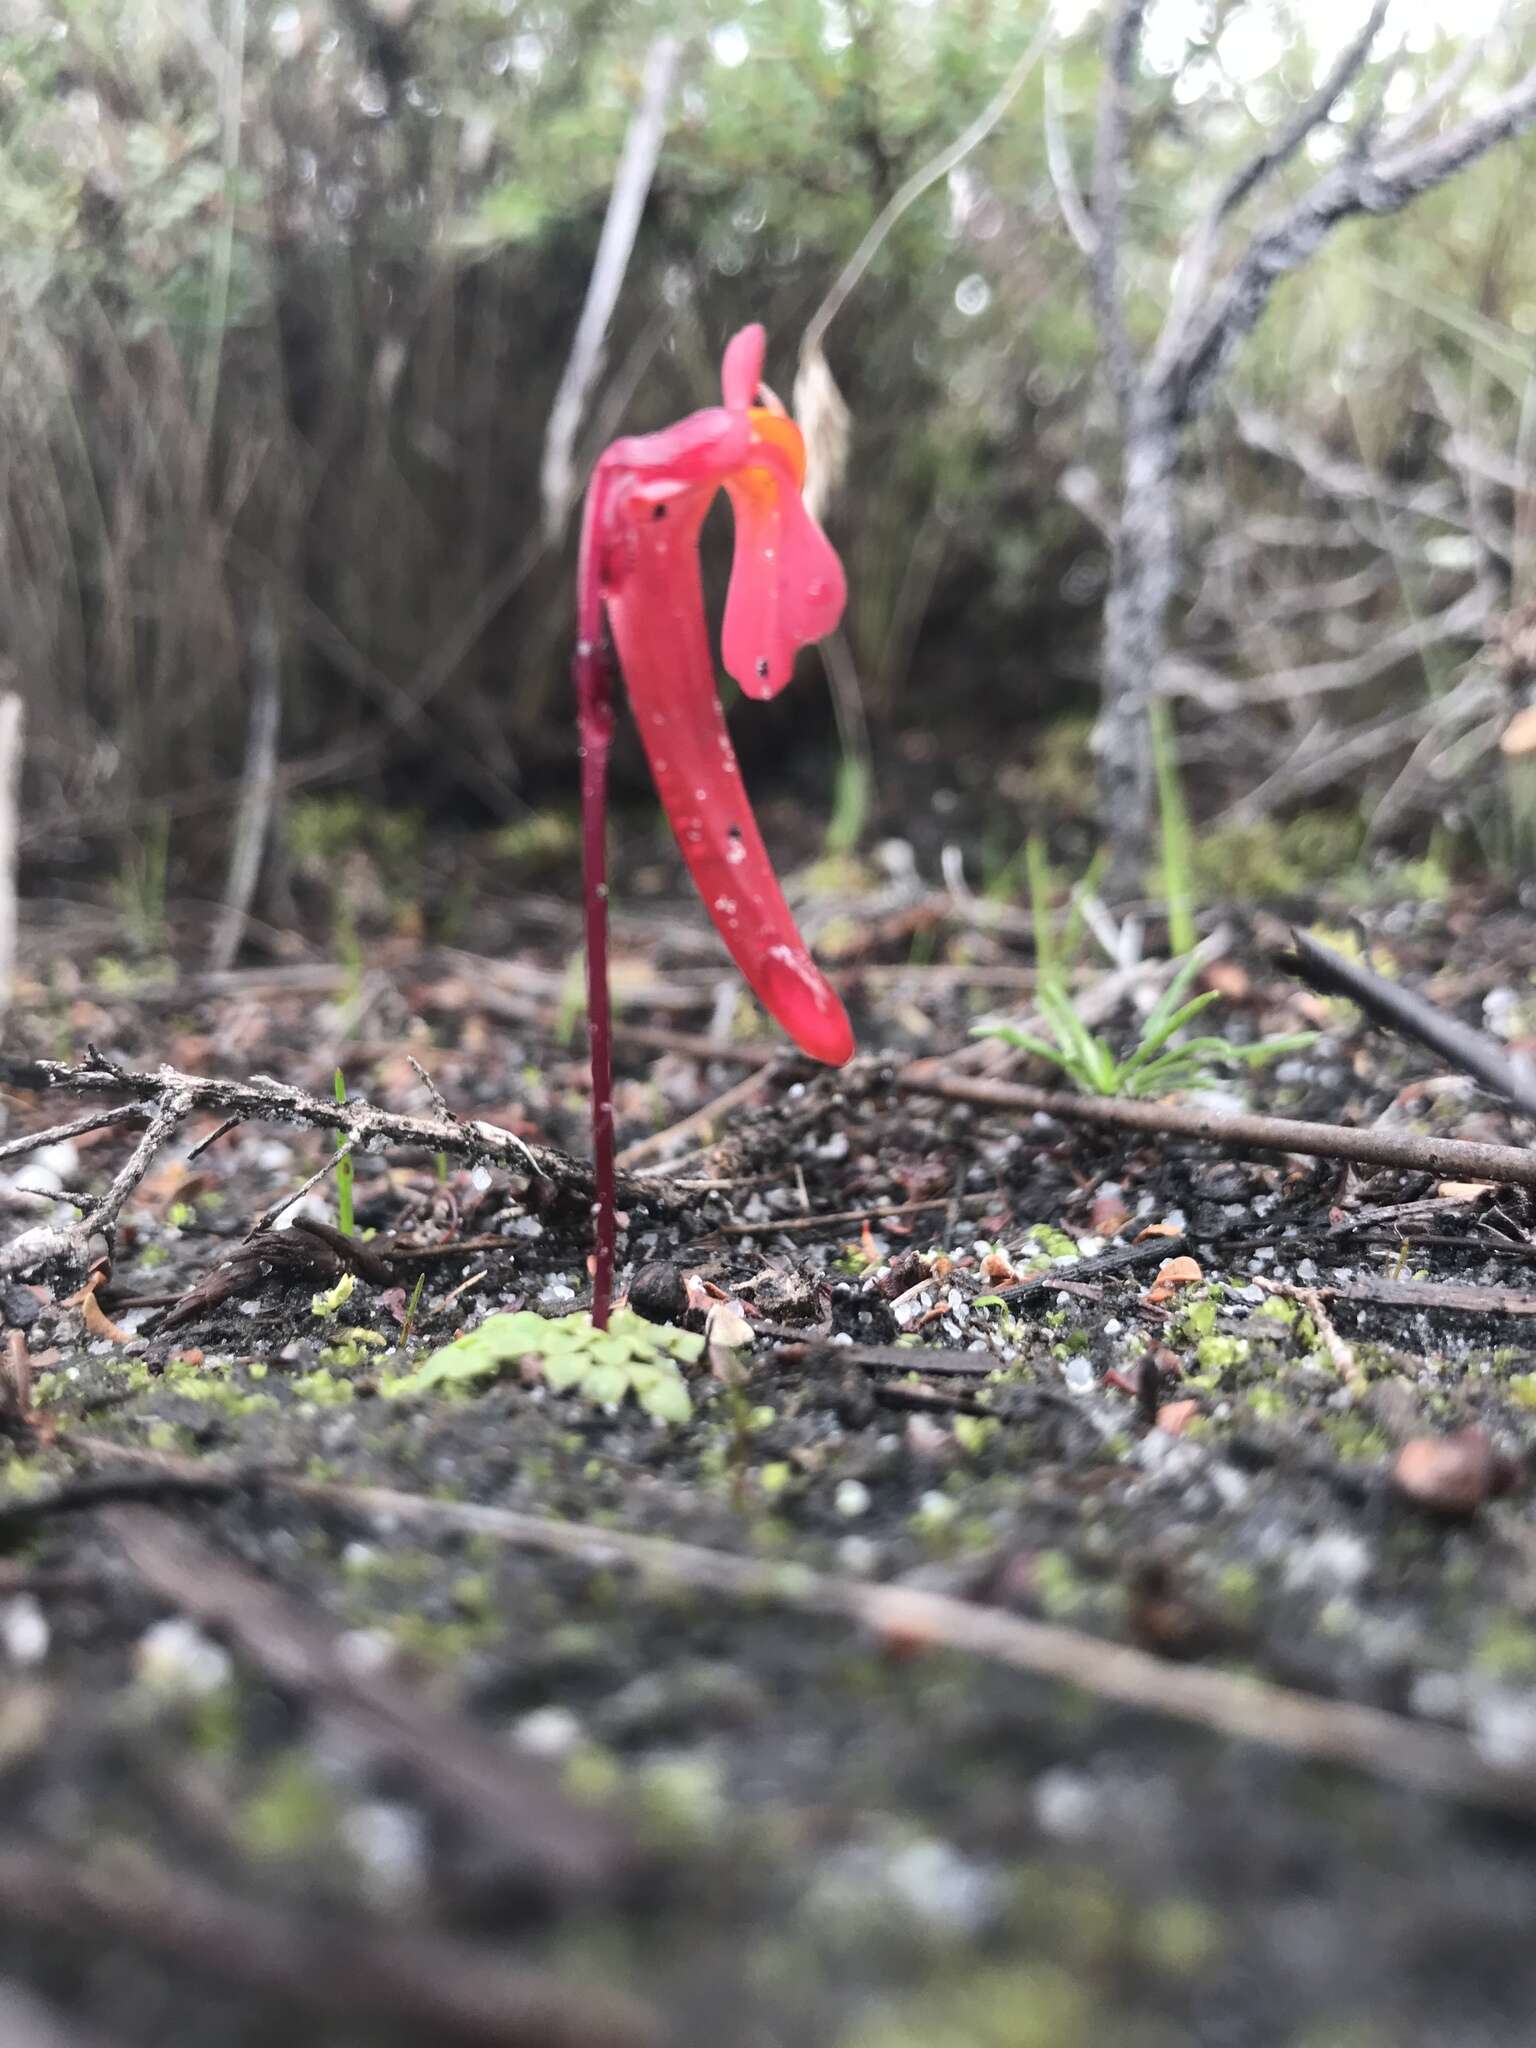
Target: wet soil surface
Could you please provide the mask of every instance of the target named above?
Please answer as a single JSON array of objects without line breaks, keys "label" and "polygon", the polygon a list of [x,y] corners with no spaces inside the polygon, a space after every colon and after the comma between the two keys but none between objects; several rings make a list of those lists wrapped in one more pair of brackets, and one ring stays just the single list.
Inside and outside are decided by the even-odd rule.
[{"label": "wet soil surface", "polygon": [[[241,1127],[188,1164],[189,1128],[128,1204],[109,1271],[8,1284],[0,1481],[0,1966],[20,2048],[54,2037],[166,2048],[462,2042],[828,2044],[828,2048],[1432,2048],[1527,2042],[1536,1994],[1536,1521],[1536,1212],[1521,1192],[1101,1134],[919,1097],[897,1084],[906,1061],[960,1047],[976,1015],[1026,1000],[1028,939],[895,894],[848,920],[842,974],[867,1050],[839,1076],[782,1060],[702,1059],[687,1041],[722,1016],[719,963],[651,925],[620,929],[622,1145],[738,1091],[735,1107],[646,1158],[685,1198],[666,1216],[634,1208],[623,1253],[636,1307],[689,1331],[683,1403],[652,1414],[610,1376],[547,1373],[531,1354],[413,1388],[397,1384],[492,1313],[566,1317],[586,1298],[585,1222],[509,1173],[398,1153],[357,1160],[353,1257],[337,1241],[337,1188],[326,1180],[281,1220],[282,1247],[240,1248],[253,1219],[324,1161],[322,1135]],[[12,1049],[281,1079],[425,1112],[414,1053],[455,1110],[581,1152],[586,1100],[568,1009],[570,928],[509,914],[478,957],[381,942],[359,963],[133,990],[81,963],[43,966]],[[1231,1037],[1313,1028],[1312,1046],[1226,1083],[1249,1108],[1523,1142],[1517,1117],[1274,971],[1250,930],[1210,972]],[[1056,1678],[807,1596],[807,1570],[843,1587],[906,1586],[1148,1655],[1155,1671],[1224,1671],[1276,1689],[1274,1742],[1240,1741],[1160,1701]],[[1530,923],[1484,903],[1377,907],[1364,920],[1376,962],[1517,1043],[1536,1022]],[[36,1219],[38,1195],[100,1187],[132,1142],[109,1130],[6,1163],[7,1235]],[[1365,1769],[1298,1754],[1283,1709],[1291,1695],[1384,1713]],[[1391,1741],[1430,1727],[1465,1754],[1465,1798],[1426,1791]],[[10,1090],[6,1135],[58,1122],[78,1105]],[[603,1531],[688,1545],[686,1570],[600,1548]],[[552,1523],[589,1535],[561,1556],[536,1535]]]}]

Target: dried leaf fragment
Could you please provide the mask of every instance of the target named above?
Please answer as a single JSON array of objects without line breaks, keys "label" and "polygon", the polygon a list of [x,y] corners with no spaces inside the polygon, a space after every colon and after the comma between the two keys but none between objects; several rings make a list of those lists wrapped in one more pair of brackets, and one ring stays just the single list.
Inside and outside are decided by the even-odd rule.
[{"label": "dried leaf fragment", "polygon": [[1186,1254],[1164,1260],[1159,1267],[1150,1288],[1144,1298],[1148,1304],[1157,1305],[1169,1300],[1179,1288],[1197,1284],[1203,1280],[1203,1270],[1195,1259]]},{"label": "dried leaf fragment", "polygon": [[1163,1433],[1175,1437],[1182,1436],[1200,1411],[1200,1403],[1192,1398],[1163,1404],[1157,1411],[1155,1427]]}]

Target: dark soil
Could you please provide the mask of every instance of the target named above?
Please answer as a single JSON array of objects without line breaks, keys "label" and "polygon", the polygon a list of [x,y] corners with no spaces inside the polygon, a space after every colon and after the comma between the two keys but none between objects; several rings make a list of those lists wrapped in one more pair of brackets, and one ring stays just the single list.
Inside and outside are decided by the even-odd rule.
[{"label": "dark soil", "polygon": [[[184,1141],[139,1191],[93,1304],[42,1278],[4,1291],[9,1395],[0,1478],[0,1974],[119,2048],[547,2041],[915,2048],[1512,2048],[1531,2039],[1536,1891],[1530,1800],[1436,1798],[1375,1770],[1326,1766],[919,1641],[879,1636],[771,1593],[751,1599],[286,1490],[273,1479],[373,1488],[658,1536],[854,1579],[913,1584],[1310,1694],[1465,1731],[1468,1756],[1536,1783],[1536,1228],[1524,1195],[1094,1134],[926,1100],[895,1085],[903,1060],[960,1046],[979,1011],[1023,999],[1029,947],[892,889],[848,919],[843,973],[867,1052],[841,1076],[783,1061],[750,1102],[664,1163],[697,1197],[677,1226],[634,1222],[625,1251],[638,1293],[698,1323],[702,1281],[758,1325],[753,1345],[695,1370],[684,1425],[550,1391],[532,1372],[399,1400],[382,1386],[492,1309],[580,1307],[587,1278],[581,1217],[530,1214],[511,1175],[395,1155],[358,1161],[356,1228],[393,1268],[337,1294],[323,1257],[245,1262],[222,1301],[186,1304],[264,1208],[322,1161],[323,1138],[245,1128],[186,1166]],[[47,965],[14,1049],[281,1078],[424,1110],[414,1051],[454,1108],[581,1152],[582,1064],[558,1014],[573,928],[535,909],[484,938],[503,966],[381,939],[325,993],[263,972],[135,994],[84,963]],[[1230,1084],[1250,1107],[1520,1142],[1528,1133],[1505,1109],[1282,978],[1250,937],[1220,970],[1230,1035],[1320,1027],[1312,1048]],[[1516,1040],[1530,1028],[1532,928],[1486,904],[1378,907],[1365,924],[1397,974]],[[691,1035],[707,1029],[722,966],[649,920],[619,932],[641,984],[629,1022]],[[709,1103],[750,1068],[622,1044],[621,1145]],[[583,1874],[528,1841],[501,1796],[474,1797],[498,1762],[596,1844]],[[7,1186],[98,1187],[129,1143],[115,1131],[7,1168]],[[12,1092],[8,1131],[41,1128],[76,1106]],[[1400,1484],[1428,1439],[1453,1441],[1426,1490]],[[505,1972],[527,1969],[548,2004],[517,2022]],[[180,1595],[145,1556],[166,1544],[195,1565]],[[926,1352],[970,1352],[991,1376],[955,1377]],[[289,1220],[338,1220],[326,1183]],[[315,1631],[307,1662],[281,1634],[294,1611]]]}]

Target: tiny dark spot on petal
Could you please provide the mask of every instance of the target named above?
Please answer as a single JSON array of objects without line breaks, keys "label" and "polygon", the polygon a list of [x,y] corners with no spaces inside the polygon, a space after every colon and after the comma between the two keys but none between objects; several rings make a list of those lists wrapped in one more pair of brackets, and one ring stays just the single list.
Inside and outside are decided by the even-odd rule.
[{"label": "tiny dark spot on petal", "polygon": [[667,508],[665,504],[659,502],[653,505],[651,514],[653,521],[662,519],[666,516]]},{"label": "tiny dark spot on petal", "polygon": [[766,679],[769,673],[769,663],[766,657],[759,657],[756,662],[755,667],[756,674],[759,679]]}]

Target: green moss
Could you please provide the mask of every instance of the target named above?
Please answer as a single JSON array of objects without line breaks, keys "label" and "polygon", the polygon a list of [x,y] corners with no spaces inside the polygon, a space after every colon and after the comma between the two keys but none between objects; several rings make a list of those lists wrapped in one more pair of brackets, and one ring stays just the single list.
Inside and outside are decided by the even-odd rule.
[{"label": "green moss", "polygon": [[1375,1462],[1385,1458],[1391,1445],[1382,1430],[1369,1424],[1363,1417],[1355,1414],[1336,1415],[1326,1414],[1320,1418],[1322,1428],[1341,1460],[1357,1462]]},{"label": "green moss", "polygon": [[1202,1338],[1196,1348],[1197,1364],[1202,1372],[1219,1375],[1247,1362],[1251,1347],[1246,1339],[1231,1336],[1211,1335]]},{"label": "green moss", "polygon": [[299,1399],[323,1407],[346,1405],[356,1399],[356,1389],[352,1382],[323,1367],[307,1374],[296,1376],[291,1383],[293,1393]]},{"label": "green moss", "polygon": [[617,1797],[623,1785],[623,1772],[617,1760],[610,1751],[596,1744],[587,1744],[573,1752],[565,1761],[561,1775],[563,1786],[569,1796],[584,1805],[598,1806],[610,1803]]},{"label": "green moss", "polygon": [[1272,1320],[1288,1326],[1296,1324],[1302,1312],[1299,1303],[1282,1296],[1269,1296],[1254,1310],[1254,1318]]},{"label": "green moss", "polygon": [[244,1802],[238,1816],[238,1831],[249,1852],[262,1859],[303,1857],[335,1835],[339,1815],[336,1795],[306,1754],[292,1749],[281,1754],[269,1768],[259,1789]]},{"label": "green moss", "polygon": [[1045,1550],[1034,1559],[1033,1578],[1034,1591],[1042,1613],[1051,1621],[1064,1621],[1080,1614],[1089,1602],[1088,1589],[1065,1553],[1059,1550]]},{"label": "green moss", "polygon": [[1154,1903],[1142,1917],[1136,1938],[1137,1946],[1152,1965],[1178,1978],[1196,1975],[1209,1965],[1221,1947],[1220,1925],[1213,1914],[1199,1902],[1188,1899],[1168,1899]]},{"label": "green moss", "polygon": [[1487,1625],[1473,1654],[1473,1666],[1479,1671],[1496,1678],[1526,1682],[1536,1679],[1536,1628],[1524,1617],[1511,1611],[1504,1611],[1494,1615]]},{"label": "green moss", "polygon": [[1240,1564],[1229,1564],[1217,1576],[1216,1589],[1222,1605],[1231,1613],[1245,1618],[1257,1609],[1260,1588],[1258,1574],[1251,1566]]},{"label": "green moss", "polygon": [[855,2026],[847,2040],[847,2048],[1082,2048],[1103,2038],[1095,2022],[1095,2004],[1089,1992],[1067,1972],[1050,1963],[1036,1962],[979,1969],[882,2008]]},{"label": "green moss", "polygon": [[1332,883],[1356,861],[1364,829],[1359,813],[1335,814],[1313,811],[1282,823],[1270,820],[1224,826],[1202,832],[1193,846],[1193,866],[1200,893],[1225,901],[1250,902],[1312,893],[1318,883]]}]

